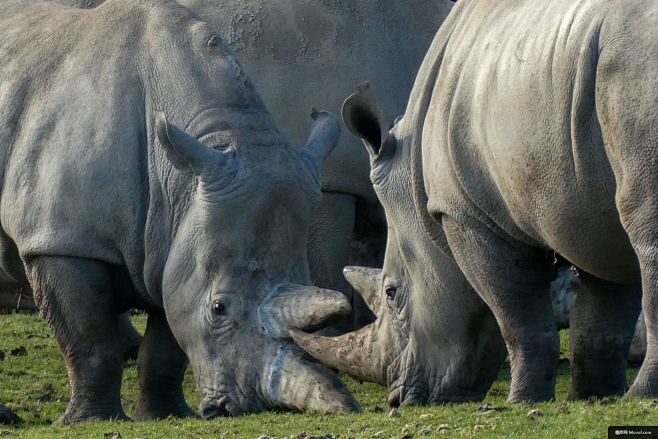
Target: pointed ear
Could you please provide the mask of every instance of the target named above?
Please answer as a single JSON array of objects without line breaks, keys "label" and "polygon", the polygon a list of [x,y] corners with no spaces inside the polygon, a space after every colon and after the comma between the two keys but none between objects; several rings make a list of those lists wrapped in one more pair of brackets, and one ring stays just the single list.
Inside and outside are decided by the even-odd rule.
[{"label": "pointed ear", "polygon": [[174,125],[168,122],[164,113],[157,111],[155,115],[157,134],[158,139],[171,163],[178,169],[182,171],[191,171],[194,175],[198,176],[211,167],[216,167],[219,160],[223,154],[209,148],[204,145]]},{"label": "pointed ear", "polygon": [[341,132],[341,127],[338,118],[332,113],[325,111],[320,111],[313,109],[311,115],[313,122],[310,131],[309,136],[304,149],[314,160],[319,168],[325,159],[337,145]]},{"label": "pointed ear", "polygon": [[378,157],[390,152],[395,145],[395,139],[389,133],[390,123],[369,84],[366,81],[358,86],[358,91],[347,98],[344,103],[342,109],[342,115],[343,121],[350,132],[354,135],[361,138],[371,156]]}]

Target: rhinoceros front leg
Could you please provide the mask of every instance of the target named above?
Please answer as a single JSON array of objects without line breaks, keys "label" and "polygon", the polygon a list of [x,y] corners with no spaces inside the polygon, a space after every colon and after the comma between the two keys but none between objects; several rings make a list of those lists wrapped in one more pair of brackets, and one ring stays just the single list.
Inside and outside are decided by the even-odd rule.
[{"label": "rhinoceros front leg", "polygon": [[510,356],[512,377],[508,401],[512,403],[546,401],[554,398],[556,375],[559,356],[559,338],[553,314],[549,283],[555,278],[555,270],[552,264],[552,256],[543,250],[535,248],[493,231],[481,224],[466,225],[449,218],[444,218],[442,222],[452,251],[458,264],[468,280],[491,309],[499,325]]},{"label": "rhinoceros front leg", "polygon": [[572,355],[571,368],[572,381],[570,399],[580,399],[623,394],[627,388],[626,367],[627,369],[629,348],[634,332],[641,305],[641,287],[621,285],[602,280],[583,272],[580,275],[580,285],[575,303],[570,316],[570,347]]},{"label": "rhinoceros front leg", "polygon": [[355,197],[352,195],[328,192],[323,192],[322,202],[315,212],[309,229],[308,252],[309,266],[311,278],[314,285],[344,292],[350,299],[352,303],[353,314],[347,319],[335,324],[341,327],[346,326],[346,329],[352,329],[359,325],[353,321],[359,319],[360,312],[367,308],[358,294],[354,294],[342,274],[342,268],[348,264],[352,234],[354,227],[355,205]]},{"label": "rhinoceros front leg", "polygon": [[153,419],[161,419],[169,416],[180,417],[190,417],[195,415],[185,401],[182,388],[182,383],[188,362],[187,357],[179,346],[172,334],[164,314],[161,310],[151,310],[149,314],[146,331],[139,350],[138,361],[141,392],[140,400],[137,406],[134,418],[142,420]]},{"label": "rhinoceros front leg", "polygon": [[124,359],[137,360],[138,351],[142,341],[142,337],[132,324],[129,313],[123,313],[118,318],[119,332],[124,348]]},{"label": "rhinoceros front leg", "polygon": [[117,274],[107,264],[90,259],[58,257],[36,257],[26,264],[29,281],[33,289],[35,301],[53,331],[67,365],[71,392],[70,402],[65,413],[57,422],[63,424],[112,419],[127,419],[120,400],[120,391],[125,347],[120,334],[113,285],[117,285]]}]

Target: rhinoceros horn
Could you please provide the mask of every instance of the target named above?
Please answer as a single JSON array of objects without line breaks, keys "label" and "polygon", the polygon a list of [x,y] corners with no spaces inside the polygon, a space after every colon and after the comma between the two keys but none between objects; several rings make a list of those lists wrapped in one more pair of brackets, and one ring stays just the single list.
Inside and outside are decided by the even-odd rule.
[{"label": "rhinoceros horn", "polygon": [[329,367],[340,371],[360,380],[377,383],[383,385],[387,384],[385,374],[375,366],[374,350],[377,345],[377,334],[373,323],[372,323],[356,331],[335,337],[316,336],[296,329],[291,329],[290,334],[293,339],[302,349],[321,362]]},{"label": "rhinoceros horn", "polygon": [[287,335],[288,328],[297,328],[311,331],[319,328],[330,320],[347,315],[351,312],[351,307],[348,299],[340,292],[317,287],[292,284],[288,284],[280,287],[261,305],[260,312],[269,324],[273,333],[280,335]]},{"label": "rhinoceros horn", "polygon": [[[326,365],[361,380],[386,385],[386,379],[385,372],[378,366],[378,333],[374,322],[356,331],[335,337],[327,337],[312,335],[296,329],[291,329],[290,334],[294,341],[309,354]],[[349,266],[344,269],[344,275],[347,280],[364,299],[373,312],[378,315],[380,305],[378,294],[383,271],[379,269]]]},{"label": "rhinoceros horn", "polygon": [[341,132],[341,127],[339,119],[333,114],[325,111],[320,111],[313,109],[311,116],[314,122],[311,127],[310,133],[304,149],[314,162],[319,167],[336,145],[339,139]]},{"label": "rhinoceros horn", "polygon": [[383,270],[374,268],[352,266],[348,266],[343,269],[344,276],[350,284],[363,298],[372,311],[377,315],[381,304],[378,292],[381,286]]},{"label": "rhinoceros horn", "polygon": [[280,351],[271,367],[267,368],[267,375],[265,379],[269,384],[265,390],[266,397],[279,406],[294,410],[315,410],[326,412],[360,411],[360,407],[351,394],[344,389],[337,375],[328,370],[327,366],[311,361],[300,352],[289,352],[285,350]]}]

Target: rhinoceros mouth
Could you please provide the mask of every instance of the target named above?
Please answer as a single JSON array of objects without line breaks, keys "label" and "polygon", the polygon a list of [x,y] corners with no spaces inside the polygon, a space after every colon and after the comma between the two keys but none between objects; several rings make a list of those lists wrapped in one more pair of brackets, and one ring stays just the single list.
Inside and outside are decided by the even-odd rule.
[{"label": "rhinoceros mouth", "polygon": [[217,394],[213,392],[208,392],[207,396],[205,396],[200,405],[200,414],[205,419],[211,419],[216,417],[241,416],[247,412],[239,406],[228,394]]},{"label": "rhinoceros mouth", "polygon": [[400,384],[390,388],[387,399],[387,403],[392,407],[403,407],[425,405],[448,404],[456,404],[481,401],[486,397],[486,392],[478,391],[469,391],[465,390],[458,393],[451,393],[440,390],[440,384],[438,390],[432,387],[428,384],[424,386],[418,384],[413,386],[404,384]]}]

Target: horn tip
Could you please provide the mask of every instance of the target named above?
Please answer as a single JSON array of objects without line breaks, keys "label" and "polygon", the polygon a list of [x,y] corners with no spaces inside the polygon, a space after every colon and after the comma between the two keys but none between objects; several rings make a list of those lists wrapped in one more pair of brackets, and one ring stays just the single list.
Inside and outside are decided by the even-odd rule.
[{"label": "horn tip", "polygon": [[289,337],[296,343],[301,346],[305,341],[308,341],[314,337],[310,334],[300,329],[296,328],[289,328],[288,333]]}]

